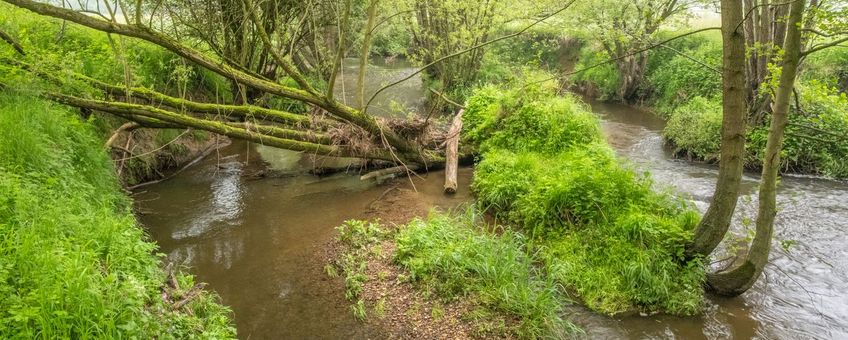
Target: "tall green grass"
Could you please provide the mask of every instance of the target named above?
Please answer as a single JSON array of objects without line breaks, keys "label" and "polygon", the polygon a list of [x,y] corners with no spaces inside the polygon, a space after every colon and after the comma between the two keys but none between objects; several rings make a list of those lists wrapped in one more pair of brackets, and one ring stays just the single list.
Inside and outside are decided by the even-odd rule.
[{"label": "tall green grass", "polygon": [[[0,93],[0,176],[0,338],[179,338],[194,337],[225,338],[234,336],[227,308],[216,303],[214,297],[206,292],[179,311],[162,301],[161,289],[166,277],[155,254],[155,245],[143,240],[147,237],[136,224],[130,210],[130,203],[122,194],[102,144],[90,124],[60,106],[10,93]],[[191,276],[177,276],[182,288],[190,288],[193,284]]]},{"label": "tall green grass", "polygon": [[462,298],[471,299],[490,309],[517,317],[518,323],[511,331],[523,338],[560,337],[575,333],[578,329],[562,317],[563,307],[569,300],[557,289],[556,282],[545,276],[536,264],[539,260],[533,252],[529,240],[521,233],[508,229],[499,234],[494,234],[479,227],[475,220],[472,209],[463,214],[453,215],[433,213],[426,219],[415,219],[399,232],[396,238],[398,249],[394,260],[411,272],[412,280],[420,283],[444,298],[451,299]]},{"label": "tall green grass", "polygon": [[536,240],[547,275],[578,295],[591,309],[610,314],[634,310],[667,312],[675,314],[695,314],[700,309],[703,293],[704,268],[698,260],[686,261],[683,251],[699,218],[697,212],[687,203],[666,192],[655,192],[650,177],[639,174],[621,163],[602,139],[596,118],[574,99],[555,97],[550,91],[525,89],[518,92],[505,91],[499,96],[491,90],[485,89],[471,99],[467,113],[471,121],[470,132],[481,143],[482,159],[475,172],[473,186],[480,206],[490,211],[502,220],[518,226]]}]

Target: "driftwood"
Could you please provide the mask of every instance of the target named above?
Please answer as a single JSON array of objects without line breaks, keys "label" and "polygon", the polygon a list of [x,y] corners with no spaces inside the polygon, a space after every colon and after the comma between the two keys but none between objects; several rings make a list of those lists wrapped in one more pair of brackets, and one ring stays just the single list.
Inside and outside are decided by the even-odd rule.
[{"label": "driftwood", "polygon": [[202,294],[207,283],[198,283],[193,286],[188,292],[183,295],[182,299],[174,303],[172,306],[173,309],[176,310],[180,309]]},{"label": "driftwood", "polygon": [[409,171],[413,171],[418,170],[419,166],[415,164],[411,164],[407,166],[403,165],[374,171],[361,176],[360,179],[362,180],[366,180],[374,178],[378,178],[390,175],[401,173],[405,173]]},{"label": "driftwood", "polygon": [[463,123],[462,120],[462,116],[465,110],[460,110],[455,116],[448,132],[445,145],[446,149],[445,179],[444,192],[451,194],[456,193],[458,184],[457,183],[458,159],[459,140]]}]

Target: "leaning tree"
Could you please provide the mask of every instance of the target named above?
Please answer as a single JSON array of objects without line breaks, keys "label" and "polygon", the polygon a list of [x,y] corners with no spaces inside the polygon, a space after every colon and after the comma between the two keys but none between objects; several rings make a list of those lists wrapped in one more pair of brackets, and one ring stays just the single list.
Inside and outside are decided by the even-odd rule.
[{"label": "leaning tree", "polygon": [[[432,123],[425,120],[391,120],[378,118],[367,113],[369,101],[360,98],[358,107],[349,106],[334,99],[334,83],[343,57],[353,49],[350,36],[357,33],[370,34],[374,28],[376,1],[367,2],[350,0],[337,1],[193,0],[189,3],[168,1],[111,2],[109,16],[81,5],[67,7],[29,0],[2,0],[7,3],[39,14],[79,25],[120,38],[138,39],[165,49],[193,64],[222,76],[233,84],[235,99],[228,103],[215,103],[193,100],[134,85],[130,77],[122,84],[112,83],[56,65],[46,67],[38,62],[38,55],[26,53],[26,46],[14,45],[21,49],[18,58],[4,58],[1,62],[34,75],[53,85],[39,94],[45,98],[70,106],[112,114],[150,128],[193,128],[275,147],[321,155],[363,158],[400,166],[415,165],[425,169],[443,165],[445,157],[441,148],[447,132],[422,125]],[[518,33],[465,46],[456,52],[432,60],[417,73],[500,40],[515,36],[569,7],[570,1],[564,7],[534,22]],[[288,112],[259,99],[264,97],[280,98],[310,107],[307,113]],[[71,82],[97,89],[97,93],[72,91]],[[352,17],[357,15],[364,29],[352,29]]]}]

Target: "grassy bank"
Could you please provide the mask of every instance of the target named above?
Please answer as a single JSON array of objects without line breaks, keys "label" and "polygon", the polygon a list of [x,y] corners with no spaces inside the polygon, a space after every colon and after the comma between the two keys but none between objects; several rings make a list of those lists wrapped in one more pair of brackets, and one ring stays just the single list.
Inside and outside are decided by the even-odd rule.
[{"label": "grassy bank", "polygon": [[89,122],[63,107],[29,97],[6,92],[0,94],[0,186],[0,323],[0,338],[186,338],[190,337],[227,338],[235,336],[228,309],[217,303],[213,294],[203,292],[180,307],[178,302],[189,297],[194,283],[190,276],[177,275],[173,284],[169,285],[153,243],[148,242],[132,216],[130,202],[121,192],[110,160],[103,148],[103,141]]}]

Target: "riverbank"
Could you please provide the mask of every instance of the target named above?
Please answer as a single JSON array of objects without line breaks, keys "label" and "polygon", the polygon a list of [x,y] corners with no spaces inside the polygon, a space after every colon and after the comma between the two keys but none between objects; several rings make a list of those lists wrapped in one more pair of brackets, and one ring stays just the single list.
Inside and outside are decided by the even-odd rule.
[{"label": "riverbank", "polygon": [[[718,34],[703,33],[699,35],[682,38],[669,43],[669,49],[652,50],[648,55],[644,73],[634,97],[626,99],[632,103],[637,103],[669,122],[662,134],[676,157],[690,161],[714,164],[719,161],[721,124],[721,77],[714,67],[721,62],[721,40]],[[818,55],[813,55],[807,60],[798,81],[798,98],[794,99],[781,160],[781,173],[820,176],[838,179],[848,178],[848,148],[844,136],[848,135],[848,99],[845,95],[845,75],[832,70],[845,68],[845,51],[832,50]],[[623,101],[616,95],[622,74],[612,65],[604,65],[570,76],[577,90],[596,100],[605,101]],[[765,110],[748,116],[747,144],[745,162],[746,170],[760,171],[768,132],[769,114]],[[583,50],[577,69],[591,65],[608,57],[605,52],[597,51],[597,47],[588,46]]]},{"label": "riverbank", "polygon": [[192,337],[231,338],[235,336],[227,307],[218,304],[216,295],[203,289],[204,285],[178,270],[166,270],[157,255],[155,246],[136,223],[131,210],[131,203],[122,192],[113,167],[93,126],[64,107],[29,97],[3,92],[0,96],[0,167],[0,240],[0,294],[0,333],[3,337],[86,338],[110,338],[132,336],[148,338],[169,334],[174,337]]}]

